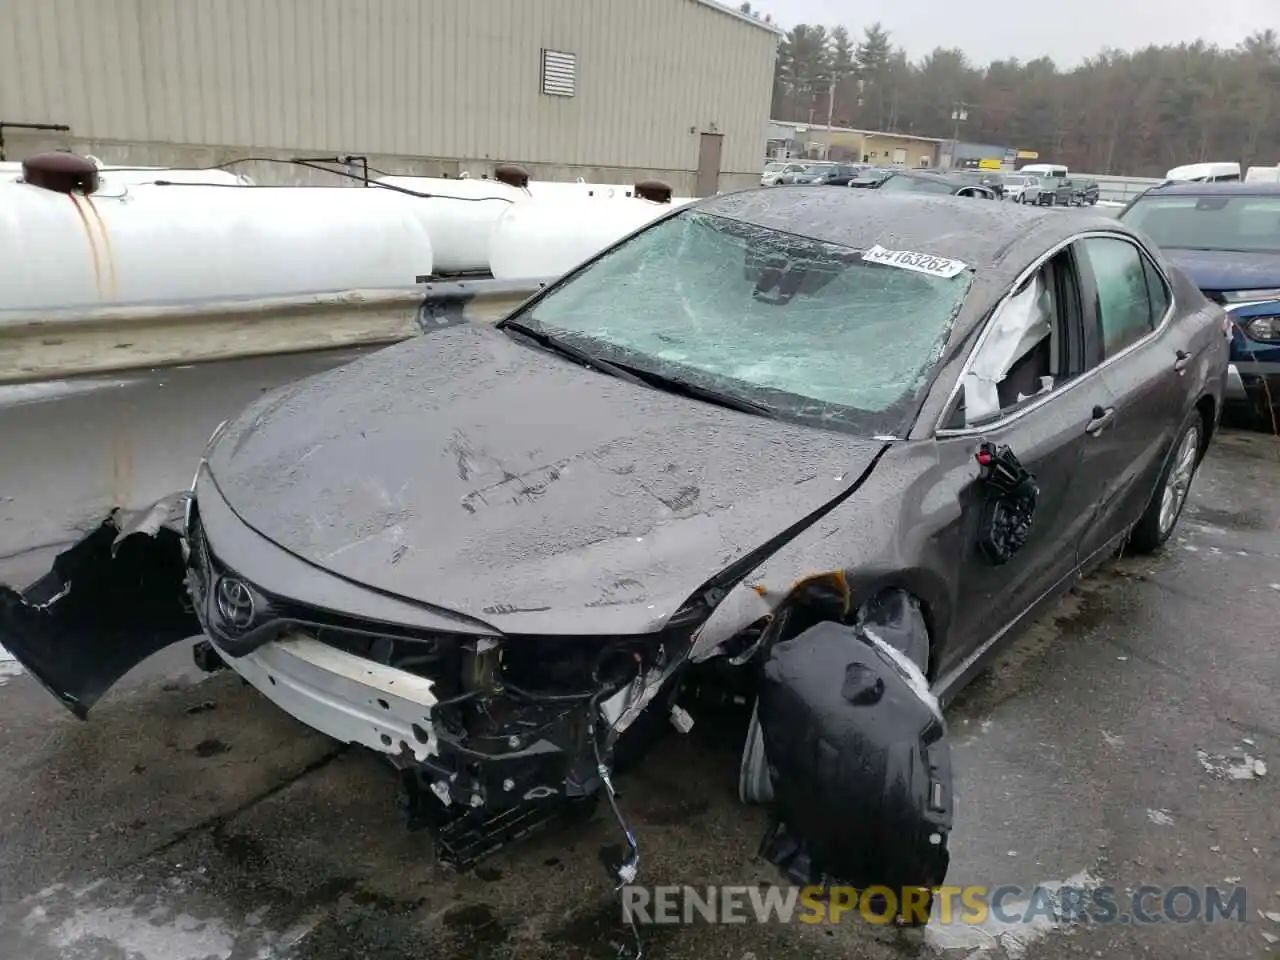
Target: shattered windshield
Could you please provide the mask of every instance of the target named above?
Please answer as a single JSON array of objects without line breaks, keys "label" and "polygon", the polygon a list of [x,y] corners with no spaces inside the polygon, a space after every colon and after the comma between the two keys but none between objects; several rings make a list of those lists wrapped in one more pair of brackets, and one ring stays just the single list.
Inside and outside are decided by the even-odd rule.
[{"label": "shattered windshield", "polygon": [[1122,217],[1124,222],[1145,232],[1158,246],[1175,249],[1280,253],[1280,196],[1148,196],[1138,199]]},{"label": "shattered windshield", "polygon": [[594,357],[766,407],[771,416],[868,435],[898,433],[910,419],[970,285],[972,272],[965,264],[920,253],[880,250],[860,251],[690,209],[654,225],[599,260],[514,319]]}]

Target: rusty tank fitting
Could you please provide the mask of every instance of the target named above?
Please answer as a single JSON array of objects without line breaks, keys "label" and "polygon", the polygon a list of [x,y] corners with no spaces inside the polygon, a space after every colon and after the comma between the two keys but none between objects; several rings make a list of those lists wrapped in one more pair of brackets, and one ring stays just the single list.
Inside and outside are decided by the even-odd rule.
[{"label": "rusty tank fitting", "polygon": [[670,203],[673,196],[673,188],[666,182],[655,179],[648,179],[635,184],[634,190],[637,197],[659,203]]},{"label": "rusty tank fitting", "polygon": [[68,194],[75,193],[92,194],[98,189],[100,182],[99,170],[92,160],[71,152],[56,151],[36,154],[24,160],[22,166],[23,179],[26,183],[54,192]]},{"label": "rusty tank fitting", "polygon": [[516,164],[503,163],[496,166],[494,170],[494,179],[498,181],[517,188],[524,189],[528,187],[530,176],[526,169]]}]

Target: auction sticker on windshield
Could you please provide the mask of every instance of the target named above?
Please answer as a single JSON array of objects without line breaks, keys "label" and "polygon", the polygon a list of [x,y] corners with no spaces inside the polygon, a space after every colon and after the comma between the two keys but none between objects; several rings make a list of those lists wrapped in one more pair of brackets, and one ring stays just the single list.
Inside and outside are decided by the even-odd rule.
[{"label": "auction sticker on windshield", "polygon": [[942,278],[953,278],[968,268],[966,264],[960,261],[913,251],[893,251],[876,245],[864,251],[861,256],[864,261],[895,267]]}]

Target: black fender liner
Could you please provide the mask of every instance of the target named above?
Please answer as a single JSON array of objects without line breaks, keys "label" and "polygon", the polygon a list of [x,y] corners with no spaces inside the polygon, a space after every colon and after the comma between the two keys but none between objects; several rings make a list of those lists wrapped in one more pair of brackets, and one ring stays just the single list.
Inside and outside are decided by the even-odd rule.
[{"label": "black fender liner", "polygon": [[921,674],[900,653],[858,627],[826,621],[770,648],[763,669],[757,706],[774,793],[774,821],[760,852],[798,883],[847,884],[861,891],[878,886],[892,891],[896,912],[907,904],[907,890],[927,890],[943,884],[949,865],[948,839],[953,819],[951,764],[944,719]]}]

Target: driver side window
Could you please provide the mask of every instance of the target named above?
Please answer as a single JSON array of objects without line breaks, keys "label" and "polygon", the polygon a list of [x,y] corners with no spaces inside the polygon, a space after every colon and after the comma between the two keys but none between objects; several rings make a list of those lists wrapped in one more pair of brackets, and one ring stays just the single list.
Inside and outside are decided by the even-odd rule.
[{"label": "driver side window", "polygon": [[1068,382],[1083,371],[1083,352],[1080,335],[1081,301],[1072,254],[1068,248],[1048,261],[992,313],[981,347],[972,358],[962,379],[961,405],[947,426],[954,428],[973,426],[1002,418]]}]

